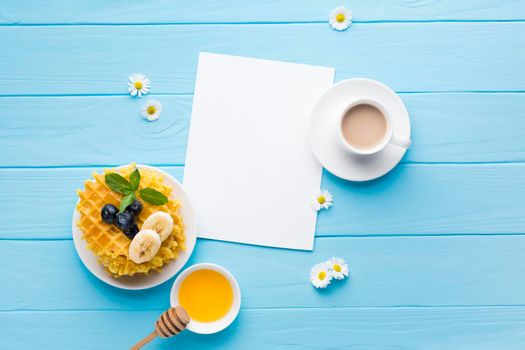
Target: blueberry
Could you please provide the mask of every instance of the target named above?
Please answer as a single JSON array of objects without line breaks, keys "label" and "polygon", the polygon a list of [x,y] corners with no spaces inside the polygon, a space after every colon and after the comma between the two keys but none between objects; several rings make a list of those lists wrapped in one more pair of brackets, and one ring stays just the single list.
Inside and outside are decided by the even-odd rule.
[{"label": "blueberry", "polygon": [[125,231],[124,232],[125,236],[126,235],[131,241],[139,231],[139,229],[136,223],[134,223],[131,227],[131,228]]},{"label": "blueberry", "polygon": [[126,207],[125,212],[129,212],[130,213],[134,216],[138,215],[142,209],[142,203],[138,200],[135,199],[130,205]]},{"label": "blueberry", "polygon": [[115,222],[115,218],[117,213],[118,213],[118,208],[115,206],[111,204],[107,204],[102,207],[101,211],[101,215],[102,219],[105,223],[112,224]]},{"label": "blueberry", "polygon": [[133,226],[134,222],[133,216],[129,213],[125,212],[121,213],[116,214],[115,224],[120,230],[124,231],[128,230]]}]

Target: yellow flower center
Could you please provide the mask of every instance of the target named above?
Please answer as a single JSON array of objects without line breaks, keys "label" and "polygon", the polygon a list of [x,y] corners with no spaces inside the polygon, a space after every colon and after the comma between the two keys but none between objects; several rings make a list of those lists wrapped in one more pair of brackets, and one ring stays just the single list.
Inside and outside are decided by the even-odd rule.
[{"label": "yellow flower center", "polygon": [[153,106],[149,106],[147,109],[147,113],[150,115],[151,115],[155,114],[156,110],[157,109]]},{"label": "yellow flower center", "polygon": [[326,272],[324,271],[320,271],[318,274],[319,281],[320,280],[324,280],[326,277]]},{"label": "yellow flower center", "polygon": [[338,23],[341,23],[345,21],[345,15],[342,13],[338,13],[335,18]]},{"label": "yellow flower center", "polygon": [[322,195],[317,198],[319,199],[317,199],[319,204],[323,204],[327,201],[326,200],[325,196],[322,196]]},{"label": "yellow flower center", "polygon": [[336,272],[341,272],[341,266],[337,264],[335,264],[334,263],[333,268]]},{"label": "yellow flower center", "polygon": [[143,85],[144,84],[140,81],[138,81],[134,83],[134,87],[138,90],[142,89]]}]

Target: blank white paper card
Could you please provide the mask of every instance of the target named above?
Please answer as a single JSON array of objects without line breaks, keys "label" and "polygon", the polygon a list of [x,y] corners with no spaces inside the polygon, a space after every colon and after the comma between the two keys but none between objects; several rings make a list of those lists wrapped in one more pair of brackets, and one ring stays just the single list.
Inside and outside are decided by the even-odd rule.
[{"label": "blank white paper card", "polygon": [[317,100],[333,83],[335,69],[331,68],[201,52],[199,59],[184,176],[184,188],[188,193],[194,207],[198,222],[198,237],[275,247],[308,250],[313,249],[317,213],[312,209],[311,198],[320,187],[322,168],[312,153],[308,140],[310,114]]}]

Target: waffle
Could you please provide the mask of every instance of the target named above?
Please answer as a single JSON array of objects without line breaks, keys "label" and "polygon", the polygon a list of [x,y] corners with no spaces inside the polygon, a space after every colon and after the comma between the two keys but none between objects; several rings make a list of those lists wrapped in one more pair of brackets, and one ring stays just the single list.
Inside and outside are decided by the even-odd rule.
[{"label": "waffle", "polygon": [[129,180],[129,176],[136,166],[132,164],[122,169],[105,170],[103,174],[93,173],[94,180],[86,180],[84,190],[78,190],[79,201],[76,208],[81,215],[77,225],[83,233],[82,237],[87,243],[88,248],[98,256],[100,262],[109,274],[115,277],[126,276],[131,276],[138,273],[146,274],[153,270],[159,271],[162,266],[177,258],[178,251],[185,249],[184,227],[179,212],[180,203],[175,199],[170,197],[172,189],[163,183],[164,175],[150,169],[140,169],[141,178],[140,183],[140,188],[153,188],[162,193],[169,199],[168,203],[159,206],[155,206],[143,201],[143,207],[139,215],[135,217],[135,221],[140,229],[145,220],[153,213],[157,211],[164,211],[172,216],[174,223],[174,227],[170,236],[163,241],[158,253],[152,260],[144,263],[138,264],[129,259],[128,254],[129,246],[131,241],[117,228],[113,225],[104,223],[101,219],[101,208],[106,204],[112,204],[119,208],[122,195],[111,191],[105,183],[105,173],[117,172]]}]

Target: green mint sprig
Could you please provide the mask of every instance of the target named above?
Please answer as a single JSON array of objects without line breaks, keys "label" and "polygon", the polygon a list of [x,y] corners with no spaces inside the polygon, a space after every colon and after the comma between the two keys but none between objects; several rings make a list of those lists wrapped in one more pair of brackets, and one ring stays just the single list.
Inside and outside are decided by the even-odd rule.
[{"label": "green mint sprig", "polygon": [[[136,169],[131,173],[129,181],[119,174],[117,173],[110,173],[105,175],[105,181],[108,187],[113,191],[124,195],[121,200],[120,207],[120,212],[123,212],[136,198],[135,192],[138,190],[140,182],[140,173],[138,169]],[[152,188],[144,188],[138,191],[141,199],[153,205],[162,205],[168,202],[168,198],[160,192]]]}]

